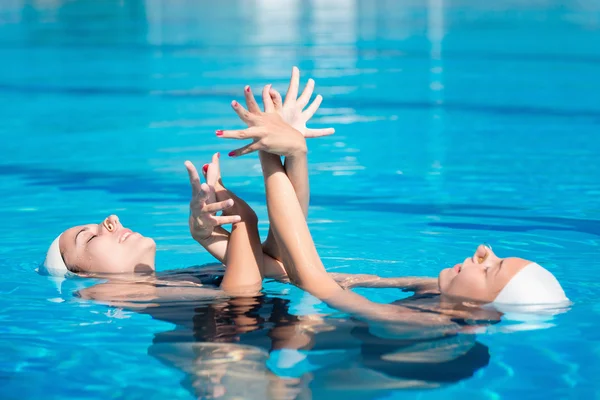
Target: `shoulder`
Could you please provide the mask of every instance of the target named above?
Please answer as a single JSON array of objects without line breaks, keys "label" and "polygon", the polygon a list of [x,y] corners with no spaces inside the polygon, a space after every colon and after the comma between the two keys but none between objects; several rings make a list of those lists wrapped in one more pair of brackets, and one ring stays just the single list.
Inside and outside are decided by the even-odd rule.
[{"label": "shoulder", "polygon": [[101,302],[126,301],[153,301],[157,296],[156,287],[152,285],[127,282],[106,282],[89,287],[78,291],[76,295],[83,299],[89,300],[93,300]]}]

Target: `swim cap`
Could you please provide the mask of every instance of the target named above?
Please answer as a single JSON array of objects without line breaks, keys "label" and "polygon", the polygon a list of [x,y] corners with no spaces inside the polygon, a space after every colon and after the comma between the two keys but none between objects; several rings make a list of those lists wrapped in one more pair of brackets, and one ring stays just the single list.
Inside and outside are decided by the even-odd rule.
[{"label": "swim cap", "polygon": [[500,292],[492,303],[494,305],[550,305],[569,302],[560,284],[553,274],[536,263],[530,263],[517,273]]},{"label": "swim cap", "polygon": [[62,257],[59,246],[59,241],[62,234],[53,241],[49,248],[45,259],[42,265],[40,266],[39,271],[48,275],[56,277],[64,277],[70,273]]}]

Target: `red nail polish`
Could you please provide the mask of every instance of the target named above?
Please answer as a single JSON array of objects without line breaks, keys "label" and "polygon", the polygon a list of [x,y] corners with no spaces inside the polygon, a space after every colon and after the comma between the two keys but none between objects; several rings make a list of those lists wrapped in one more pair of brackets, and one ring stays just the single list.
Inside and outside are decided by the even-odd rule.
[{"label": "red nail polish", "polygon": [[216,135],[218,136],[222,136],[223,134],[223,130],[216,130]]},{"label": "red nail polish", "polygon": [[246,86],[245,91],[249,93],[250,91],[250,87],[248,86]]},{"label": "red nail polish", "polygon": [[208,164],[204,164],[202,168],[203,172],[206,173],[207,173],[208,168]]},{"label": "red nail polish", "polygon": [[231,157],[234,157],[236,153],[234,152],[236,151],[231,151],[231,153],[230,151],[228,155]]},{"label": "red nail polish", "polygon": [[233,100],[235,101],[232,101],[231,105],[233,106],[231,107],[237,107],[238,104],[237,101]]},{"label": "red nail polish", "polygon": [[218,159],[219,157],[220,159],[220,154],[218,151],[216,154]]}]

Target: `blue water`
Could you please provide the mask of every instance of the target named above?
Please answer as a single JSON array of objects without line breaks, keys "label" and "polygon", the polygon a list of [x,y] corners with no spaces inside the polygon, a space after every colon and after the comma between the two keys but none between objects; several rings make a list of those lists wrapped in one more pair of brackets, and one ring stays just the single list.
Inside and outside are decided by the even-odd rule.
[{"label": "blue water", "polygon": [[[600,394],[600,318],[599,296],[600,176],[600,4],[596,1],[350,1],[68,1],[10,1],[0,3],[0,270],[0,398],[71,398],[192,399],[209,390],[193,384],[208,370],[221,376],[213,395],[247,392],[244,398],[417,398],[597,398]],[[79,300],[71,294],[87,281],[71,280],[62,284],[60,294],[52,281],[33,272],[55,234],[72,225],[97,221],[116,212],[124,224],[156,239],[158,269],[165,270],[213,262],[187,234],[188,183],[183,161],[205,162],[214,151],[229,152],[235,144],[217,140],[214,129],[241,126],[228,104],[241,96],[245,83],[257,88],[269,82],[284,92],[292,64],[317,81],[317,91],[326,98],[312,125],[337,128],[336,135],[309,141],[312,202],[308,224],[326,266],[330,271],[372,273],[384,276],[436,275],[439,269],[465,259],[481,241],[492,244],[496,253],[534,259],[555,272],[575,306],[552,320],[550,329],[477,335],[478,348],[489,351],[489,362],[475,365],[472,376],[432,389],[402,389],[412,383],[368,367],[363,338],[343,325],[347,318],[290,285],[267,282],[265,300],[254,309],[262,319],[254,333],[221,336],[232,348],[210,347],[208,336],[190,330],[191,318],[178,326],[146,315]],[[279,315],[306,322],[316,313],[335,327],[326,334],[317,327],[302,333],[307,358],[284,369],[269,353]],[[256,156],[221,162],[226,183],[258,211],[263,235],[267,227],[263,185]],[[389,303],[402,296],[397,290],[360,290],[371,299]],[[220,305],[202,304],[198,314],[220,313]],[[254,362],[243,365],[231,355],[244,350]]]}]

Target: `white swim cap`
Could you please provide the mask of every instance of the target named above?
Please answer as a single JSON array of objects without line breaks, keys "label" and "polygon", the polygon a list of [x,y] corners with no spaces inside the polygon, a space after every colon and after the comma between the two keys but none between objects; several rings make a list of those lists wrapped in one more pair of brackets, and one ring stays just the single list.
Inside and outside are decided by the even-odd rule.
[{"label": "white swim cap", "polygon": [[45,259],[43,263],[39,268],[39,272],[48,275],[56,277],[64,277],[68,275],[69,271],[62,257],[59,246],[59,241],[62,234],[53,241],[49,248]]},{"label": "white swim cap", "polygon": [[517,306],[552,305],[568,303],[569,299],[566,297],[565,293],[560,284],[553,274],[536,263],[530,263],[517,273],[500,292],[492,303],[495,306],[513,305]]}]

